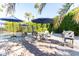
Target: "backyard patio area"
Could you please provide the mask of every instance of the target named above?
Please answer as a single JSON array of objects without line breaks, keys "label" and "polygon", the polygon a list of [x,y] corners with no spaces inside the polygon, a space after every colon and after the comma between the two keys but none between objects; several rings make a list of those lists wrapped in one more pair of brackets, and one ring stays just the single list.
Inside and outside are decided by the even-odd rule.
[{"label": "backyard patio area", "polygon": [[75,37],[74,44],[74,48],[71,48],[71,44],[69,42],[68,45],[63,46],[63,40],[61,34],[55,34],[51,35],[50,39],[48,39],[45,41],[36,41],[32,43],[29,42],[34,38],[32,38],[28,35],[25,37],[17,37],[19,36],[12,38],[10,38],[10,34],[8,37],[5,33],[5,36],[3,32],[3,36],[1,33],[0,36],[0,55],[3,56],[79,56],[79,42],[78,44],[79,40],[79,37]]},{"label": "backyard patio area", "polygon": [[[76,3],[5,3],[1,4],[0,2],[0,56],[79,56],[79,4],[77,4],[77,7],[76,5],[75,7]],[[73,7],[74,5],[74,8],[71,7]]]}]

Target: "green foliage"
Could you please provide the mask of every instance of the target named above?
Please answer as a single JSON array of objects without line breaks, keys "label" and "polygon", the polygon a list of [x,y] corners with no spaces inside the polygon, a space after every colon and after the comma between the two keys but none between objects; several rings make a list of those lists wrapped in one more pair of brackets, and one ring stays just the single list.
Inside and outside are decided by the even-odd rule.
[{"label": "green foliage", "polygon": [[74,17],[75,13],[76,12],[70,11],[69,13],[65,15],[63,20],[58,29],[56,30],[61,33],[63,30],[71,30],[75,32],[75,35],[79,35],[79,24],[77,23],[76,22],[73,17]]},{"label": "green foliage", "polygon": [[78,7],[74,9],[73,12],[74,14],[75,12],[74,21],[75,19],[76,23],[79,23],[79,7]]},{"label": "green foliage", "polygon": [[64,17],[61,23],[59,23],[59,19],[57,15],[54,19],[53,26],[53,31],[56,33],[62,33],[63,30],[70,30],[74,31],[75,35],[79,35],[79,15],[78,17],[79,13],[79,7],[78,7],[74,9],[68,13],[64,15]]},{"label": "green foliage", "polygon": [[[33,30],[39,32],[43,32],[47,30],[50,32],[52,31],[52,24],[43,24],[30,22],[28,22],[24,23],[29,25],[25,27],[20,26],[19,27],[20,23],[14,22],[6,22],[7,25],[5,25],[5,29],[10,32],[29,32],[29,33],[33,31]],[[48,26],[47,27],[47,25],[48,25]],[[34,28],[33,29],[33,27],[34,27]]]},{"label": "green foliage", "polygon": [[20,32],[21,30],[21,26],[19,26],[19,23],[15,22],[6,22],[5,28],[7,31],[14,32]]},{"label": "green foliage", "polygon": [[59,23],[59,16],[55,16],[57,17],[54,17],[53,24],[53,31],[56,32],[56,28],[57,30],[60,24]]},{"label": "green foliage", "polygon": [[36,3],[34,7],[35,7],[38,11],[40,15],[43,9],[46,5],[46,3]]},{"label": "green foliage", "polygon": [[53,30],[53,24],[48,24],[47,30],[48,30],[50,34]]},{"label": "green foliage", "polygon": [[27,32],[32,32],[33,28],[32,30],[32,25],[34,27],[34,31],[41,32],[47,30],[46,24],[35,23],[31,22],[28,22],[26,23],[30,26],[27,26]]},{"label": "green foliage", "polygon": [[[64,30],[71,30],[74,25],[74,23],[73,18],[74,14],[70,12],[69,14],[68,12],[67,16],[66,14],[61,24],[60,25],[59,29],[61,29],[60,32],[62,32]],[[72,25],[71,26],[71,24],[72,24]]]}]

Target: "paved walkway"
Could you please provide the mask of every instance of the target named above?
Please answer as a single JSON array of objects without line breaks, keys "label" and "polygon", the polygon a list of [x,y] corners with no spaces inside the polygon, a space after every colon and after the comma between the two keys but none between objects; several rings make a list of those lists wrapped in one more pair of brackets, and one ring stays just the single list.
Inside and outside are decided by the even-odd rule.
[{"label": "paved walkway", "polygon": [[[79,36],[75,37],[74,44],[74,48],[72,48],[69,46],[63,46],[63,40],[61,36],[61,34],[53,34],[50,39],[42,42],[38,41],[37,41],[33,43],[31,43],[27,42],[28,39],[31,40],[31,37],[25,37],[27,38],[20,37],[10,38],[9,36],[5,36],[4,38],[4,36],[0,36],[0,55],[11,56],[9,55],[16,56],[79,56],[79,37],[77,37]],[[2,37],[2,41],[1,39]]]}]

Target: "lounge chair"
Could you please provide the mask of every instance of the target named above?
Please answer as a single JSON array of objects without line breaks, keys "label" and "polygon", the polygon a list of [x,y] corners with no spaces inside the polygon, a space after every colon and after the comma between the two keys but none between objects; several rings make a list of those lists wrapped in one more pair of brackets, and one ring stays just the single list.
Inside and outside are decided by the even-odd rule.
[{"label": "lounge chair", "polygon": [[74,37],[74,32],[72,31],[63,31],[63,35],[64,41],[64,46],[66,43],[67,38],[68,40],[72,40],[72,47],[73,49]]}]

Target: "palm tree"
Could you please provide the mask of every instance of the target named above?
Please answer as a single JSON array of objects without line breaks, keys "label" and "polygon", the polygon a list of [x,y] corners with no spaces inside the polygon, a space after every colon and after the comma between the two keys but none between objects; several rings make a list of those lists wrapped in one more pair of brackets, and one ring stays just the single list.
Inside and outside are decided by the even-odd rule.
[{"label": "palm tree", "polygon": [[79,21],[79,7],[77,7],[72,10],[74,14],[75,14],[73,18],[76,22],[78,25]]},{"label": "palm tree", "polygon": [[34,18],[34,17],[31,12],[25,12],[25,18],[29,19],[27,20],[30,21],[30,19]]},{"label": "palm tree", "polygon": [[60,8],[58,13],[61,15],[63,15],[68,12],[68,11],[73,4],[74,3],[66,3],[61,7],[63,8]]},{"label": "palm tree", "polygon": [[32,19],[34,19],[35,16],[32,15]]},{"label": "palm tree", "polygon": [[7,3],[9,4],[5,4],[6,8],[6,17],[9,13],[10,16],[13,16],[15,11],[15,5],[17,4],[13,3]]},{"label": "palm tree", "polygon": [[0,3],[0,11],[3,11],[2,6]]},{"label": "palm tree", "polygon": [[74,3],[66,3],[61,7],[63,8],[60,8],[58,12],[60,17],[59,16],[60,20],[60,24],[62,21],[64,16],[68,11],[73,4]]},{"label": "palm tree", "polygon": [[0,12],[3,12],[3,10],[5,6],[2,4],[0,4]]},{"label": "palm tree", "polygon": [[[6,16],[9,16],[7,15],[12,16],[13,16],[15,11],[15,5],[17,4],[13,3],[6,3],[4,4],[6,11]],[[12,26],[13,29],[13,33],[14,32],[14,23],[12,23],[13,28]],[[14,35],[15,34],[13,34],[13,35]]]},{"label": "palm tree", "polygon": [[[67,14],[67,12],[73,4],[74,3],[65,3],[62,7],[62,9],[61,7],[58,13],[61,15],[64,15],[66,12]],[[40,14],[41,14],[41,13],[43,9],[46,5],[46,3],[36,3],[34,7],[37,9]]]},{"label": "palm tree", "polygon": [[56,29],[59,27],[59,16],[55,16],[54,19],[53,24],[53,28]]},{"label": "palm tree", "polygon": [[46,4],[47,3],[36,3],[34,7],[37,9],[40,14],[41,14],[42,11]]}]

